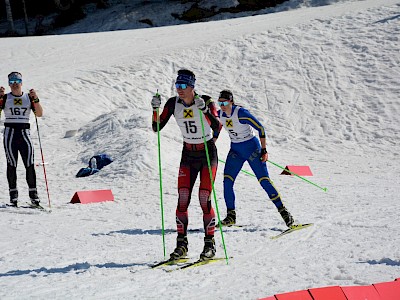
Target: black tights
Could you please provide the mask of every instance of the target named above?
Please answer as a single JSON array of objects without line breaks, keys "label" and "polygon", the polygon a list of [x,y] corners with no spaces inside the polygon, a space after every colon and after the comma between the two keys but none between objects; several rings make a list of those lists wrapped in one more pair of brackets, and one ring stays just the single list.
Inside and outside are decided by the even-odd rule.
[{"label": "black tights", "polygon": [[[17,174],[16,167],[10,166],[12,165],[7,164],[7,177],[10,189],[16,189],[17,187]],[[29,188],[32,189],[36,188],[36,175],[34,166],[33,164],[26,168],[26,180]]]}]

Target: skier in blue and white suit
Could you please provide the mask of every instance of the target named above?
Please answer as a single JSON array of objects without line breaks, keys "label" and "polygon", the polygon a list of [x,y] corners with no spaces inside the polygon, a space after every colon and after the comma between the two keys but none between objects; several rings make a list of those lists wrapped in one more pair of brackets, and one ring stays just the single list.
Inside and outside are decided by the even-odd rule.
[{"label": "skier in blue and white suit", "polygon": [[[266,161],[268,160],[268,153],[266,149],[266,140],[264,127],[248,110],[242,107],[235,105],[232,92],[228,90],[224,90],[220,92],[218,103],[221,109],[217,113],[224,128],[228,131],[231,141],[231,147],[226,160],[226,164],[224,170],[224,196],[227,209],[227,217],[220,223],[224,226],[230,226],[236,224],[235,195],[233,187],[235,180],[245,161],[247,161],[252,169],[262,187],[278,210],[289,229],[294,224],[294,219],[283,204],[279,192],[277,191],[269,177]],[[258,139],[253,128],[258,132]]]}]

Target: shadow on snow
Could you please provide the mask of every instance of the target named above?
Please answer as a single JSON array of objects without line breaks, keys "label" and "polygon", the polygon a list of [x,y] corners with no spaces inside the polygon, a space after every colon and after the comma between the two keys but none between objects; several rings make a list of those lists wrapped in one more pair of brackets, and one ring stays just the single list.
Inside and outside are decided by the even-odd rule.
[{"label": "shadow on snow", "polygon": [[122,269],[130,267],[139,266],[146,266],[149,264],[143,263],[119,264],[115,263],[111,263],[97,264],[93,265],[87,262],[77,263],[65,267],[57,268],[46,268],[44,267],[36,269],[16,270],[9,271],[5,273],[0,273],[0,277],[6,277],[28,275],[35,277],[41,275],[46,276],[52,274],[62,274],[70,272],[74,272],[76,274],[82,273],[94,267],[97,268],[103,268]]},{"label": "shadow on snow", "polygon": [[393,17],[387,18],[374,22],[373,24],[381,23],[385,23],[390,21],[392,20],[396,20],[394,19],[400,18],[400,14],[394,16]]},{"label": "shadow on snow", "polygon": [[[160,229],[145,230],[141,229],[125,229],[121,230],[111,231],[107,233],[93,233],[92,236],[110,236],[115,234],[138,235],[162,235],[162,230]],[[239,228],[235,227],[224,227],[223,231],[226,232],[237,232],[235,231],[248,232],[273,231],[278,231],[280,232],[284,230],[277,228],[261,228],[253,227],[247,226],[249,227],[243,227]],[[188,232],[201,232],[205,231],[201,228],[196,228],[192,229],[187,229]],[[176,233],[176,229],[165,229],[164,232],[166,234]],[[219,231],[216,227],[216,232]]]},{"label": "shadow on snow", "polygon": [[384,264],[390,266],[400,266],[400,261],[396,261],[389,258],[384,258],[380,260],[369,260],[361,262],[358,263],[366,263],[371,265]]}]

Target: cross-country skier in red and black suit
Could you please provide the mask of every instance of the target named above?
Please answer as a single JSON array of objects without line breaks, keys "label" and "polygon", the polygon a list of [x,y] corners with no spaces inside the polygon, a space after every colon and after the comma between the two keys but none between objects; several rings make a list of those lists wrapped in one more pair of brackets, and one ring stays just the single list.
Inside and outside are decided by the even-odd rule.
[{"label": "cross-country skier in red and black suit", "polygon": [[[215,141],[220,133],[222,126],[217,116],[217,109],[215,104],[209,96],[205,95],[199,95],[194,91],[195,83],[195,74],[191,71],[186,69],[178,70],[178,75],[176,81],[176,88],[178,95],[168,99],[159,118],[160,131],[166,125],[172,115],[174,116],[183,136],[183,146],[178,179],[178,203],[176,211],[176,220],[178,236],[176,249],[170,255],[172,259],[176,259],[186,256],[188,249],[187,229],[188,227],[188,209],[194,184],[199,173],[200,173],[200,184],[198,197],[203,214],[203,221],[205,233],[203,252],[199,255],[203,259],[209,259],[215,256],[215,243],[214,239],[215,223],[215,214],[212,206],[211,199],[212,183],[210,179],[203,133],[200,118],[203,118],[204,129],[207,142],[207,148],[211,165],[213,181],[215,180],[218,162],[217,150],[215,145]],[[152,98],[153,116],[152,128],[157,133],[157,115],[156,110],[161,106],[161,99],[158,94]]]}]

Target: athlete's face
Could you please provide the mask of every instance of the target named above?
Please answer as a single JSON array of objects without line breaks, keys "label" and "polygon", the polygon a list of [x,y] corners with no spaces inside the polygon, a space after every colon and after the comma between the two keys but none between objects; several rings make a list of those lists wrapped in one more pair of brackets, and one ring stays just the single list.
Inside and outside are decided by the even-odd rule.
[{"label": "athlete's face", "polygon": [[194,94],[193,91],[194,89],[191,87],[187,85],[180,84],[176,84],[176,89],[179,96],[182,99],[189,104],[193,101]]},{"label": "athlete's face", "polygon": [[20,79],[13,79],[12,77],[9,81],[9,85],[12,91],[15,92],[20,91],[22,88],[22,80]]},{"label": "athlete's face", "polygon": [[218,101],[218,103],[220,107],[223,112],[227,112],[230,113],[232,109],[232,102],[229,100],[223,98],[219,98]]}]

